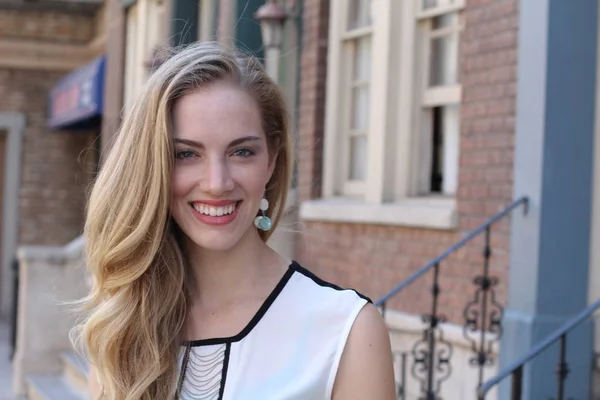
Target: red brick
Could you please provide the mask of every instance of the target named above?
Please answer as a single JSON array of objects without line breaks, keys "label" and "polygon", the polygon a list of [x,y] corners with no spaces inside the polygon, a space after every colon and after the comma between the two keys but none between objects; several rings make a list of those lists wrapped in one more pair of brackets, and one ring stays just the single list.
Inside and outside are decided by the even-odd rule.
[{"label": "red brick", "polygon": [[[22,157],[22,168],[19,207],[19,244],[50,245],[64,245],[82,232],[86,196],[85,192],[95,168],[96,157],[93,151],[93,139],[98,132],[87,131],[59,132],[51,131],[48,127],[48,95],[51,88],[65,73],[30,70],[0,69],[0,110],[24,113],[26,120]],[[7,40],[14,39],[40,40],[51,42],[76,44],[90,41],[94,30],[94,16],[54,11],[15,10],[3,10],[0,14],[0,38]]]}]

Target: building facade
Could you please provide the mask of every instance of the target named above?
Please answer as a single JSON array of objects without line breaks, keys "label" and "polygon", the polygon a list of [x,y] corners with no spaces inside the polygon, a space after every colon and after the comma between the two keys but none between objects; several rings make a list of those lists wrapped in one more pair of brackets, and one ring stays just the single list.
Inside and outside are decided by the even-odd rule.
[{"label": "building facade", "polygon": [[7,2],[0,5],[0,136],[1,217],[0,317],[8,317],[14,304],[14,276],[12,267],[19,245],[64,245],[81,234],[85,201],[85,190],[96,170],[95,138],[100,134],[99,115],[102,108],[98,106],[102,93],[102,71],[105,40],[104,29],[104,12],[101,1],[76,2],[41,1],[36,3],[22,2]]},{"label": "building facade", "polygon": [[[476,322],[503,334],[493,353],[494,362],[483,375],[488,378],[517,358],[598,297],[598,251],[591,236],[598,238],[598,200],[592,201],[594,164],[600,160],[600,152],[594,152],[598,16],[596,1],[566,2],[551,0],[413,0],[317,0],[304,2],[301,95],[300,99],[298,203],[302,235],[297,244],[295,257],[324,278],[359,290],[376,300],[523,195],[529,201],[491,227],[489,273],[499,281],[494,290],[496,304],[488,303],[488,320]],[[444,364],[444,355],[434,354],[441,368],[434,381],[442,399],[474,398],[478,380],[467,365],[474,354],[464,329],[474,302],[480,317],[482,288],[473,279],[485,273],[485,234],[480,235],[439,264],[437,315],[448,320],[435,334],[442,343],[441,330],[453,346],[453,356]],[[427,377],[410,373],[418,342],[429,325],[420,322],[418,316],[431,314],[433,269],[386,303],[386,315],[395,349],[407,353],[409,360],[408,398],[415,398],[425,390]],[[590,398],[593,369],[592,322],[575,331],[569,340],[567,393],[574,398]],[[527,367],[524,382],[525,399],[555,397],[554,371],[558,355],[555,347]],[[508,399],[508,387],[502,387],[496,395]],[[501,326],[489,321],[500,316]]]}]

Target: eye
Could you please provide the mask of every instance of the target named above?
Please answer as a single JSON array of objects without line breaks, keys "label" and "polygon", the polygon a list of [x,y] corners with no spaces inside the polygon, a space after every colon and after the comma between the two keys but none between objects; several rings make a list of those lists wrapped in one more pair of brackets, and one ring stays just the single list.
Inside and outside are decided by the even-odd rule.
[{"label": "eye", "polygon": [[243,148],[241,149],[235,150],[232,155],[242,157],[244,158],[249,157],[255,154],[255,152],[251,149],[247,148]]},{"label": "eye", "polygon": [[187,159],[193,157],[197,155],[192,151],[188,150],[182,150],[180,151],[176,151],[175,156],[178,159]]}]

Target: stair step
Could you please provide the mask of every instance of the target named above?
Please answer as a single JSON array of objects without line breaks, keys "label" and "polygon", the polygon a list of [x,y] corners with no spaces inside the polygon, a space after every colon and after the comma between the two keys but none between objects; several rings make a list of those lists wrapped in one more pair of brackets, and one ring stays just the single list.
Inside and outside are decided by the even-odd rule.
[{"label": "stair step", "polygon": [[63,364],[63,375],[68,384],[74,389],[80,393],[87,395],[89,394],[87,376],[89,371],[89,367],[87,362],[76,354],[68,352],[59,354]]},{"label": "stair step", "polygon": [[55,374],[40,374],[38,375],[33,375],[28,378],[28,398],[31,400],[88,400],[89,398],[78,393],[73,390],[61,375]]}]

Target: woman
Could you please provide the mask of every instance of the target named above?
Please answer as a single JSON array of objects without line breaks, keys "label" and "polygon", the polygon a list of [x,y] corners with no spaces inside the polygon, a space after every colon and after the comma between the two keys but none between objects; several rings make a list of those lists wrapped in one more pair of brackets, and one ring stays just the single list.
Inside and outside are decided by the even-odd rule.
[{"label": "woman", "polygon": [[283,212],[292,168],[292,151],[282,96],[257,60],[213,43],[191,46],[167,59],[152,76],[126,118],[91,192],[85,229],[87,265],[93,277],[92,291],[83,302],[89,316],[77,330],[91,363],[90,384],[94,398],[115,400],[194,399],[272,400],[297,399],[351,399],[390,400],[396,398],[388,332],[376,308],[360,295],[320,280],[296,263],[283,258],[265,244]]}]

